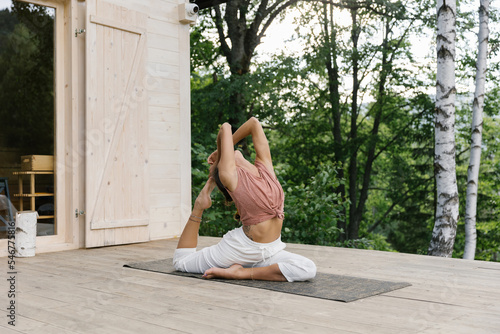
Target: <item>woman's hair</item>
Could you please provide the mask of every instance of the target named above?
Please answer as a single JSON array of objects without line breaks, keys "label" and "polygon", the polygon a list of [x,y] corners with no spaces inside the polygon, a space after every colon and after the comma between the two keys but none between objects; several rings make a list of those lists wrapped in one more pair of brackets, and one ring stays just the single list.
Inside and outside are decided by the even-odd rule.
[{"label": "woman's hair", "polygon": [[213,171],[212,175],[211,175],[214,179],[218,188],[222,193],[223,194],[227,204],[229,204],[233,202],[233,200],[229,193],[225,187],[222,183],[219,176],[219,171],[217,166],[216,166]]},{"label": "woman's hair", "polygon": [[[213,177],[219,190],[222,192],[226,201],[226,205],[229,205],[234,202],[228,191],[222,183],[219,176],[219,172],[218,167],[215,167],[212,172],[210,176]],[[234,219],[238,221],[240,221],[240,216],[238,210],[234,215]]]}]

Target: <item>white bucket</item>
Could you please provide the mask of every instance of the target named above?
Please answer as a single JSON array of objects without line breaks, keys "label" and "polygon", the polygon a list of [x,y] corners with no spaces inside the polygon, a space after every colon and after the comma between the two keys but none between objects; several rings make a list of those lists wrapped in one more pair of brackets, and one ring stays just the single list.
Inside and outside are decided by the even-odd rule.
[{"label": "white bucket", "polygon": [[35,211],[20,211],[16,213],[15,247],[15,257],[30,257],[35,256],[36,241],[37,229],[37,223],[38,213]]}]

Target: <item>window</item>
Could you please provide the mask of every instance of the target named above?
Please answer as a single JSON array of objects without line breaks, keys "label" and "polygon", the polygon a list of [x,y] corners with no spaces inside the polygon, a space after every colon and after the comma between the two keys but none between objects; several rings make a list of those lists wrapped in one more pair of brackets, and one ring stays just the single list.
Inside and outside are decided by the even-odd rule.
[{"label": "window", "polygon": [[[46,163],[54,156],[55,106],[54,39],[55,9],[48,7],[15,1],[0,1],[0,177],[7,180],[10,202],[7,196],[7,191],[0,186],[0,215],[9,219],[9,205],[14,218],[16,210],[37,210],[40,216],[37,226],[37,235],[55,235],[55,186],[53,170]],[[0,221],[0,238],[5,238],[5,228]]]}]

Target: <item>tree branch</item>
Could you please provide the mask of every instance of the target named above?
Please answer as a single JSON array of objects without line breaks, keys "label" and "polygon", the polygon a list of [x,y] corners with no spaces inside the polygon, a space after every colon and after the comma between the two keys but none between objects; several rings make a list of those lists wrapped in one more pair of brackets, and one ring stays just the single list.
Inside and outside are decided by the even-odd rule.
[{"label": "tree branch", "polygon": [[[385,219],[394,208],[398,204],[406,202],[408,199],[412,197],[412,194],[407,196],[406,195],[410,192],[411,188],[407,189],[403,195],[404,196],[400,196],[401,199],[392,203],[392,204],[386,211],[383,216],[374,223],[367,231],[369,233],[373,232]],[[426,183],[434,179],[434,175],[433,175],[425,180],[422,182]]]},{"label": "tree branch", "polygon": [[221,50],[223,54],[227,59],[229,64],[231,64],[231,50],[228,45],[225,37],[223,23],[222,16],[219,5],[213,7],[215,12],[215,16],[212,15],[212,17],[215,22],[216,27],[220,42],[221,46]]},{"label": "tree branch", "polygon": [[374,158],[375,161],[381,153],[382,153],[400,137],[403,132],[404,131],[410,126],[417,117],[424,113],[424,111],[421,111],[413,116],[413,118],[408,122],[406,126],[402,129],[378,152],[377,153]]}]

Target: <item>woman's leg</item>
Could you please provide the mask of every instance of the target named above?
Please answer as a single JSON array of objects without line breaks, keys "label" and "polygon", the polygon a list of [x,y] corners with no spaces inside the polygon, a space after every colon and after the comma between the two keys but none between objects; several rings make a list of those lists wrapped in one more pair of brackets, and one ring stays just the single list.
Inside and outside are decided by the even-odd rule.
[{"label": "woman's leg", "polygon": [[234,264],[239,264],[247,266],[259,262],[262,258],[260,251],[254,251],[253,253],[251,248],[247,248],[246,245],[241,243],[241,234],[242,236],[241,228],[237,228],[225,234],[221,241],[215,245],[204,248],[198,251],[194,248],[177,248],[174,254],[174,266],[176,270],[193,273],[203,273],[207,270],[214,267],[219,268],[228,268]]},{"label": "woman's leg", "polygon": [[196,249],[198,241],[199,228],[201,223],[203,211],[211,206],[211,200],[210,195],[216,185],[213,179],[209,179],[201,191],[196,200],[191,214],[184,228],[179,240],[178,245],[173,258],[174,267],[178,270],[187,271],[183,269],[185,266],[181,264],[181,260],[195,252],[196,254]]},{"label": "woman's leg", "polygon": [[193,209],[192,213],[185,226],[179,240],[177,248],[196,248],[198,241],[198,235],[201,222],[198,222],[196,217],[202,218],[203,210],[197,210]]},{"label": "woman's leg", "polygon": [[216,268],[212,268],[206,271],[204,275],[205,278],[246,279],[276,281],[303,281],[313,279],[316,275],[316,266],[313,261],[303,256],[282,250],[264,261],[257,263],[255,267],[251,268],[245,268],[240,265],[234,265],[226,269]]},{"label": "woman's leg", "polygon": [[314,278],[316,274],[316,267],[314,262],[303,256],[285,251],[286,245],[279,239],[271,243],[264,244],[251,241],[244,233],[241,227],[231,232],[231,239],[227,238],[232,247],[230,253],[238,249],[240,258],[245,258],[249,261],[243,262],[233,262],[226,266],[218,266],[216,265],[205,271],[204,277],[208,279],[212,278],[241,279],[267,280],[274,281],[304,281]]},{"label": "woman's leg", "polygon": [[[193,221],[189,219],[185,226],[178,243],[177,249],[175,250],[173,258],[173,263],[176,270],[185,271],[189,271],[184,268],[185,266],[181,265],[181,261],[189,256],[193,256],[190,254],[196,253],[196,249],[198,240],[198,234],[200,223]],[[192,213],[194,215],[194,209]],[[201,217],[200,215],[196,217]]]},{"label": "woman's leg", "polygon": [[192,212],[188,220],[180,237],[177,248],[196,248],[198,240],[198,234],[201,221],[204,210],[209,208],[212,202],[210,196],[212,192],[215,187],[215,182],[211,177],[206,183],[195,201]]},{"label": "woman's leg", "polygon": [[313,279],[316,275],[316,271],[317,271],[315,263],[311,260],[301,255],[282,250],[263,262],[258,264],[262,266],[268,266],[271,264],[277,264],[286,280],[290,282],[297,281],[303,281]]},{"label": "woman's leg", "polygon": [[216,268],[216,267],[208,269],[204,274],[203,277],[207,279],[216,278],[232,279],[255,280],[280,281],[287,281],[287,280],[281,271],[278,264],[274,264],[269,266],[263,267],[255,267],[245,268],[239,264],[235,264],[230,267],[225,269],[223,268]]},{"label": "woman's leg", "polygon": [[[279,240],[276,242],[268,244],[261,244],[251,241],[244,233],[241,227],[227,232],[218,244],[196,251],[196,248],[178,248],[174,254],[174,265],[177,270],[185,272],[198,273],[208,273],[204,278],[222,277],[221,275],[228,277],[232,275],[237,267],[237,265],[229,271],[218,271],[217,269],[225,270],[236,264],[246,268],[255,267],[265,259],[270,257],[277,253],[287,246]],[[256,268],[252,271],[244,270],[237,272],[245,277],[257,279],[278,280],[284,279],[280,274],[279,267],[273,266],[272,268],[264,269]],[[211,271],[207,271],[213,268],[215,268]]]}]

